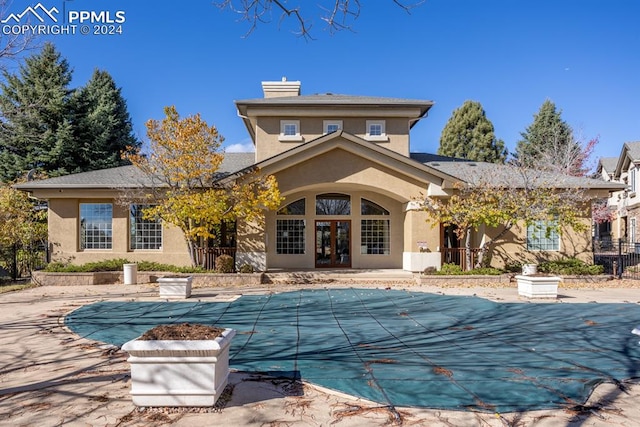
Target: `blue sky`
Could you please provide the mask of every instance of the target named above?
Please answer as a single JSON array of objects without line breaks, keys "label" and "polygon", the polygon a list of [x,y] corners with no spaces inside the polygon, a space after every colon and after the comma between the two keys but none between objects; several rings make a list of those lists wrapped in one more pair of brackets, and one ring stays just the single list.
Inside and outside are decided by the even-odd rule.
[{"label": "blue sky", "polygon": [[[595,155],[617,157],[624,142],[640,140],[640,0],[428,0],[409,15],[390,0],[364,1],[360,17],[353,24],[353,30],[330,35],[320,20],[316,1],[303,1],[306,14],[314,18],[313,42],[292,35],[293,22],[278,23],[279,16],[244,38],[249,26],[231,12],[218,10],[210,0],[192,0],[188,2],[137,0],[40,0],[44,7],[71,10],[126,12],[121,35],[52,35],[41,39],[53,41],[74,70],[73,87],[84,85],[96,67],[108,71],[122,89],[137,133],[144,138],[144,122],[150,118],[161,118],[164,105],[175,105],[182,116],[199,112],[208,123],[216,125],[229,146],[249,143],[248,135],[235,109],[234,100],[262,97],[261,80],[301,80],[303,94],[324,93],[398,97],[432,100],[436,103],[427,117],[412,129],[411,150],[417,152],[436,152],[441,132],[452,112],[467,100],[480,101],[497,134],[511,150],[546,98],[554,101],[565,119],[584,140],[600,136]],[[38,2],[14,1],[7,11],[17,13]]]}]

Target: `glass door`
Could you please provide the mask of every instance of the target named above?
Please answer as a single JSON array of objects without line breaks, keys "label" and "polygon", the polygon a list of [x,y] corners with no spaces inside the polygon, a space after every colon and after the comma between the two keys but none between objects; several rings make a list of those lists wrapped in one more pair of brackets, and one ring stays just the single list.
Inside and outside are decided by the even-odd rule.
[{"label": "glass door", "polygon": [[316,251],[315,266],[319,268],[348,268],[351,266],[350,227],[350,221],[346,220],[328,220],[324,221],[316,221]]}]

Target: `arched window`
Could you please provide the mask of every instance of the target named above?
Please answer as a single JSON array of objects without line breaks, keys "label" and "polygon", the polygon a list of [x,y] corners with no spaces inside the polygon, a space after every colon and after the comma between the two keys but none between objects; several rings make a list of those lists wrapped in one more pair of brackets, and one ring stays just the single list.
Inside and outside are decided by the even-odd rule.
[{"label": "arched window", "polygon": [[361,215],[389,215],[389,211],[385,209],[379,205],[369,200],[365,199],[361,199]]},{"label": "arched window", "polygon": [[305,215],[306,209],[306,205],[305,200],[306,199],[302,198],[291,203],[283,207],[277,211],[277,215]]},{"label": "arched window", "polygon": [[351,200],[349,195],[337,193],[324,193],[316,196],[316,215],[351,215]]}]

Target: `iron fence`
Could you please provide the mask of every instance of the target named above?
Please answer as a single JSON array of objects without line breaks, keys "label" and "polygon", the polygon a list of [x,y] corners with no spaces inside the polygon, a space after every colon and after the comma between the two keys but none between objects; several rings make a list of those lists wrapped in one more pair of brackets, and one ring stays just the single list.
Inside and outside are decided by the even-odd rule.
[{"label": "iron fence", "polygon": [[16,244],[8,246],[0,246],[0,276],[9,277],[13,280],[30,276],[32,271],[44,268],[50,260],[50,252],[47,244],[40,242],[36,242],[29,244]]},{"label": "iron fence", "polygon": [[593,248],[594,264],[601,265],[604,267],[604,273],[613,275],[619,278],[636,279],[640,279],[640,242],[631,242],[619,240],[596,239],[593,243]]}]

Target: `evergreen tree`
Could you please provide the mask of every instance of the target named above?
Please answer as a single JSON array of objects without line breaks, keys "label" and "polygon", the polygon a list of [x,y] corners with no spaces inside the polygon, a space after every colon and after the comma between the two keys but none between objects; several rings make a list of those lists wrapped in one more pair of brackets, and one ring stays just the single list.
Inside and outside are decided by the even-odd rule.
[{"label": "evergreen tree", "polygon": [[121,93],[121,89],[117,87],[111,75],[107,71],[95,70],[87,85],[75,91],[72,101],[74,120],[74,130],[76,150],[72,163],[66,165],[67,170],[74,172],[102,169],[130,163],[122,159],[121,153],[129,148],[136,152],[142,143],[134,136],[131,119],[127,109],[126,103]]},{"label": "evergreen tree", "polygon": [[0,85],[2,92],[0,96],[0,113],[2,117],[2,126],[0,126],[0,181],[11,181],[33,169],[46,172],[53,176],[67,173],[61,162],[65,154],[73,151],[73,141],[69,116],[68,102],[71,92],[68,87],[72,73],[67,62],[51,43],[46,43],[40,53],[27,58],[20,68],[18,76],[3,72],[5,82]]},{"label": "evergreen tree", "polygon": [[461,107],[455,110],[443,130],[441,136],[438,154],[478,161],[497,163],[504,163],[507,155],[507,151],[504,142],[495,136],[493,124],[488,120],[480,103],[473,101],[466,101]]},{"label": "evergreen tree", "polygon": [[541,160],[550,161],[553,156],[547,155],[554,152],[556,156],[561,152],[568,150],[573,151],[575,148],[576,142],[573,137],[573,132],[571,128],[561,117],[561,111],[558,111],[555,104],[549,100],[545,100],[538,113],[534,115],[533,123],[527,127],[526,131],[521,133],[522,140],[517,142],[516,151],[514,156],[517,161],[524,166],[543,168],[547,168],[540,164]]}]

